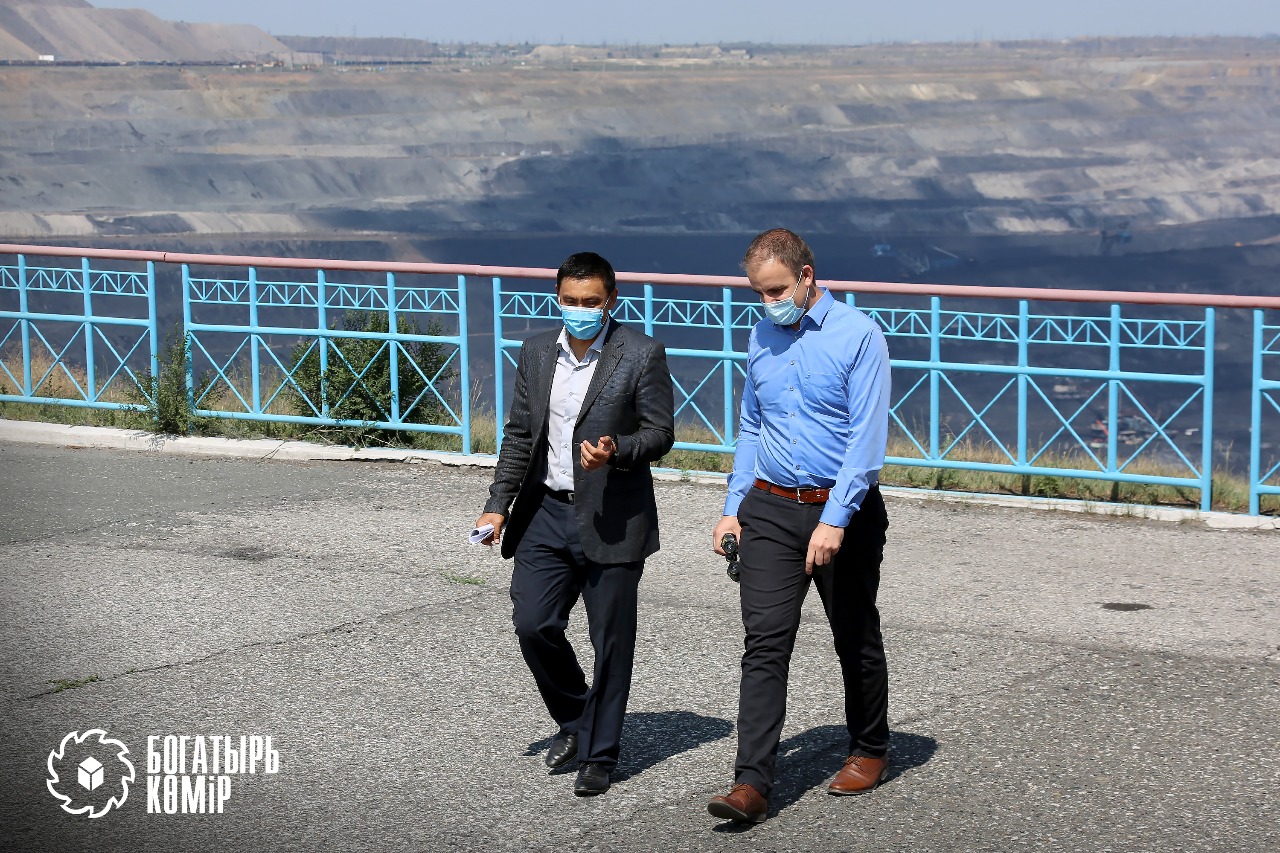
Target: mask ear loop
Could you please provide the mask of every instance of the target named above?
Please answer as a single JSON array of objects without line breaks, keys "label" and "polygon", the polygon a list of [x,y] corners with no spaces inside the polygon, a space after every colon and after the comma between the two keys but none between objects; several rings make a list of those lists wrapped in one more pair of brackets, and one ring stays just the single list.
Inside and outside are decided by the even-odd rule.
[{"label": "mask ear loop", "polygon": [[[803,270],[800,275],[799,275],[791,293],[788,298],[793,302],[799,286],[803,278]],[[806,293],[807,295],[807,288]]]},{"label": "mask ear loop", "polygon": [[[816,285],[816,277],[812,277],[810,281],[806,286],[805,295],[805,299],[803,304],[807,305],[810,298],[810,288],[815,287]],[[803,268],[799,279],[803,280]]]}]

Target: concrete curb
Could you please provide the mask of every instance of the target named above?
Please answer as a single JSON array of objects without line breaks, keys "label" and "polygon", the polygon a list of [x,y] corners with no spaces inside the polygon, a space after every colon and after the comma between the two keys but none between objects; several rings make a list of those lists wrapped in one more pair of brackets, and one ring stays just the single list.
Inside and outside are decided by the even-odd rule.
[{"label": "concrete curb", "polygon": [[0,441],[51,445],[75,448],[111,449],[210,457],[223,457],[264,461],[272,459],[292,461],[355,461],[414,462],[433,461],[447,465],[477,467],[494,467],[497,457],[474,456],[468,457],[452,453],[384,448],[359,448],[267,439],[245,440],[210,437],[175,436],[113,428],[51,424],[0,419]]},{"label": "concrete curb", "polygon": [[953,503],[978,504],[1011,508],[1080,513],[1178,523],[1199,522],[1212,529],[1280,530],[1280,518],[1252,516],[1221,512],[1204,512],[1197,510],[1134,504],[1114,504],[1064,499],[993,495],[979,495],[957,492],[883,488],[884,493],[898,498]]},{"label": "concrete curb", "polygon": [[[101,427],[63,425],[0,419],[0,442],[51,445],[72,448],[108,449],[255,460],[318,461],[366,461],[410,463],[432,462],[453,467],[493,468],[497,461],[495,456],[464,456],[458,453],[382,448],[355,448],[295,441],[235,439],[160,435],[148,432]],[[1179,523],[1199,522],[1212,529],[1280,530],[1280,518],[1253,516],[1133,504],[1112,504],[1048,498],[974,494],[970,493],[886,487],[881,491],[897,499],[942,502],[1081,513]],[[724,485],[726,474],[654,469],[654,479],[666,482],[686,482],[705,485]]]}]

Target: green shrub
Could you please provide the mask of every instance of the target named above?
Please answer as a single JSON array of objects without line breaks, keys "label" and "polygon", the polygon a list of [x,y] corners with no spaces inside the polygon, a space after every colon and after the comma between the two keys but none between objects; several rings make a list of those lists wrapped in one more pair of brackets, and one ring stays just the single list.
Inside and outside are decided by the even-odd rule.
[{"label": "green shrub", "polygon": [[[168,335],[158,353],[159,375],[152,375],[148,370],[138,374],[139,388],[129,388],[127,397],[144,408],[152,430],[163,434],[188,435],[194,432],[202,434],[214,431],[211,418],[197,416],[187,389],[188,365],[190,361],[190,339],[181,326],[177,324]],[[207,373],[193,379],[194,399],[200,401],[205,408],[211,408],[217,401],[205,396],[212,382]]]},{"label": "green shrub", "polygon": [[1066,492],[1066,485],[1062,477],[1055,475],[1031,475],[1030,495],[1042,497],[1056,497]]},{"label": "green shrub", "polygon": [[[360,446],[371,444],[398,445],[407,443],[399,431],[375,428],[371,424],[391,419],[391,347],[395,344],[378,339],[341,337],[329,339],[326,371],[321,371],[320,348],[325,342],[303,341],[293,349],[291,371],[297,388],[293,390],[294,404],[301,415],[314,416],[325,402],[329,419],[359,422],[365,426],[335,426],[322,431],[338,443]],[[427,379],[434,379],[451,355],[450,348],[438,343],[402,342],[398,368],[398,401],[403,422],[425,424],[440,423],[446,414],[439,400],[428,389]],[[388,333],[389,323],[386,313],[349,311],[331,329],[351,332]],[[398,317],[397,333],[441,335],[444,329],[432,320],[424,334],[412,318]],[[448,369],[435,379],[436,388],[453,377],[455,371]]]}]

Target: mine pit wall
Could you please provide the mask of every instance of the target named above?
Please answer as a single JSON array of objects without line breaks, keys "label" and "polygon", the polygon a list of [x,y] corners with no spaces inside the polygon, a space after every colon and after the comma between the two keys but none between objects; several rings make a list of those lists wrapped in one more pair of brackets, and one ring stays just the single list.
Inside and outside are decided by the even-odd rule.
[{"label": "mine pit wall", "polygon": [[0,160],[4,167],[0,227],[11,238],[172,233],[306,233],[318,227],[399,232],[750,232],[783,218],[811,234],[1087,237],[1124,230],[1158,246],[1163,229],[1225,222],[1199,232],[1207,245],[1241,243],[1236,222],[1269,218],[1280,212],[1280,46],[1260,39],[1242,54],[1231,40],[1206,43],[1199,55],[1144,58],[1033,55],[993,49],[986,57],[928,52],[909,63],[905,48],[844,67],[643,68],[623,73],[557,67],[286,71],[214,68],[0,68]]}]

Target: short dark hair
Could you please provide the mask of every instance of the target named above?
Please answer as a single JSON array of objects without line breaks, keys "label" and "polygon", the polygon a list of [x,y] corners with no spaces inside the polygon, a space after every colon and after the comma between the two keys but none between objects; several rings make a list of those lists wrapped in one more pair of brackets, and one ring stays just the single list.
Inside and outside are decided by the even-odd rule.
[{"label": "short dark hair", "polygon": [[616,291],[616,278],[614,269],[606,259],[594,252],[580,252],[570,255],[561,265],[557,273],[556,286],[558,292],[562,280],[568,279],[587,279],[598,278],[603,281],[607,294]]},{"label": "short dark hair", "polygon": [[742,266],[745,271],[771,259],[776,260],[788,268],[798,279],[805,265],[810,266],[816,276],[813,252],[802,238],[785,228],[775,228],[761,233],[754,238],[743,257]]}]

